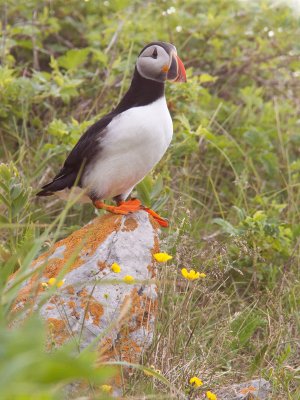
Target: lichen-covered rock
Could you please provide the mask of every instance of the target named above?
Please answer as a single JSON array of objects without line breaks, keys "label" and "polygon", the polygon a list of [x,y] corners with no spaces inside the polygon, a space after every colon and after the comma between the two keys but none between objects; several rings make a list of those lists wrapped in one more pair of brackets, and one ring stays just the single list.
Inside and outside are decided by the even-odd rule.
[{"label": "lichen-covered rock", "polygon": [[269,382],[261,378],[262,379],[257,379],[249,381],[244,383],[231,385],[227,387],[221,389],[217,392],[218,396],[218,399],[223,400],[266,400],[271,399],[270,396],[271,386]]},{"label": "lichen-covered rock", "polygon": [[[49,326],[49,340],[48,347],[58,346],[74,338],[82,349],[92,343],[96,343],[103,359],[138,362],[142,353],[152,341],[154,323],[157,307],[157,290],[154,280],[156,273],[152,253],[158,251],[157,229],[146,212],[141,211],[127,216],[108,214],[95,219],[90,223],[54,245],[49,251],[39,257],[32,265],[34,273],[23,285],[15,302],[14,311],[22,310],[26,305],[27,312],[37,310]],[[130,285],[122,280],[127,274],[136,280]],[[114,262],[122,268],[119,273],[113,272],[111,267]]]}]

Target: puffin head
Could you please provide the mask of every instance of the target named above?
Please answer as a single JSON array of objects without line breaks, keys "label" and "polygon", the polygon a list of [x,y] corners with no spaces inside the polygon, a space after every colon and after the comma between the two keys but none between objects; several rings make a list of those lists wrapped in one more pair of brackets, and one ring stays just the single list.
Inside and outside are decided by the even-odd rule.
[{"label": "puffin head", "polygon": [[164,82],[168,80],[176,82],[186,82],[186,72],[183,63],[177,55],[177,50],[172,44],[165,42],[161,42],[152,42],[145,46],[139,55],[136,64],[137,71],[143,78],[159,82]]}]

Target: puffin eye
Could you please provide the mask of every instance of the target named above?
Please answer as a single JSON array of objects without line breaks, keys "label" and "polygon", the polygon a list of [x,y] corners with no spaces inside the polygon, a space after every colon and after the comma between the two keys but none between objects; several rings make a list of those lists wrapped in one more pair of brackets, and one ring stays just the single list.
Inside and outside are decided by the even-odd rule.
[{"label": "puffin eye", "polygon": [[155,59],[157,59],[157,57],[158,53],[156,48],[155,47],[151,57]]}]

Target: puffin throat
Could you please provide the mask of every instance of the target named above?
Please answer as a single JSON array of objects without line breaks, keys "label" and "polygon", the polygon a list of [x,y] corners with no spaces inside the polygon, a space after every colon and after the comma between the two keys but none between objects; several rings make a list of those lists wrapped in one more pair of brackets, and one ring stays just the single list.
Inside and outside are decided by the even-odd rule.
[{"label": "puffin throat", "polygon": [[159,82],[142,77],[139,73],[136,67],[135,68],[131,84],[127,92],[116,108],[115,111],[119,113],[124,111],[129,108],[143,106],[150,104],[157,100],[163,96],[165,91],[165,82]]}]

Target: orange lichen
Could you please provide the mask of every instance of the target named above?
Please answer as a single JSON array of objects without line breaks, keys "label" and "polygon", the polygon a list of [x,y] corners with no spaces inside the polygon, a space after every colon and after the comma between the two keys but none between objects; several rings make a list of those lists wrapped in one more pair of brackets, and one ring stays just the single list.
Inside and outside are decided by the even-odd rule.
[{"label": "orange lichen", "polygon": [[101,316],[104,314],[104,310],[102,305],[91,295],[90,295],[86,289],[87,288],[84,288],[77,294],[82,298],[81,303],[81,308],[85,309],[85,312],[87,317],[91,316],[94,325],[99,326]]},{"label": "orange lichen", "polygon": [[241,395],[242,394],[246,394],[256,391],[256,388],[253,386],[249,386],[251,387],[244,388],[240,390]]},{"label": "orange lichen", "polygon": [[[137,330],[143,326],[147,331],[149,328],[150,317],[156,315],[157,311],[158,303],[156,299],[152,300],[145,295],[139,295],[137,288],[134,288],[129,295],[125,296],[123,304],[127,302],[129,297],[131,301],[130,308],[125,317],[123,318],[122,323],[123,327],[121,328],[121,332],[128,334]],[[121,304],[120,308],[123,306]]]},{"label": "orange lichen", "polygon": [[65,288],[67,290],[68,294],[73,295],[75,294],[75,290],[73,286],[70,285]]},{"label": "orange lichen", "polygon": [[133,363],[138,361],[140,357],[141,351],[142,350],[140,346],[133,340],[127,337],[117,342],[116,351],[122,361],[125,361]]},{"label": "orange lichen", "polygon": [[75,308],[76,306],[76,305],[75,301],[71,300],[68,302],[69,307],[71,308]]},{"label": "orange lichen", "polygon": [[[69,260],[77,254],[74,260],[69,267],[68,270],[76,269],[85,261],[80,258],[80,253],[92,255],[99,246],[112,232],[118,230],[120,226],[122,215],[107,214],[103,216],[95,219],[91,223],[76,231],[66,238],[56,243],[52,248],[52,249],[41,256],[35,261],[35,264],[43,261],[47,263],[46,267],[43,272],[43,276],[47,278],[56,277],[66,265]],[[55,253],[56,249],[65,246],[65,248],[61,257],[56,257],[47,261],[50,256]]]},{"label": "orange lichen", "polygon": [[36,277],[31,277],[31,278],[25,287],[22,288],[19,292],[16,298],[13,306],[12,309],[13,312],[22,307],[26,304],[34,304],[38,294],[44,291],[44,289],[41,284],[35,285],[34,285]]},{"label": "orange lichen", "polygon": [[[99,354],[101,362],[112,359],[130,362],[138,362],[142,351],[142,348],[130,337],[132,332],[136,331],[142,327],[143,327],[148,331],[151,318],[157,314],[157,300],[151,300],[145,295],[140,295],[137,289],[135,287],[128,296],[125,297],[122,304],[119,305],[121,310],[125,303],[130,304],[127,312],[119,322],[120,324],[118,338],[117,340],[113,341],[109,338],[103,339],[99,348]],[[128,298],[131,301],[128,303]]]},{"label": "orange lichen", "polygon": [[[158,236],[156,233],[154,236],[154,244],[152,250],[151,248],[151,252],[152,256],[157,253],[159,253],[160,248],[159,247],[159,243]],[[152,261],[152,264],[148,265],[147,268],[151,275],[151,277],[152,279],[156,277],[156,269],[154,261]],[[154,260],[153,256],[152,259]]]},{"label": "orange lichen", "polygon": [[153,263],[151,265],[150,263],[147,267],[148,270],[150,274],[151,279],[155,278],[156,276],[156,269]]},{"label": "orange lichen", "polygon": [[130,217],[131,218],[127,218],[122,229],[122,231],[133,231],[138,227],[138,223],[137,222],[134,218]]},{"label": "orange lichen", "polygon": [[106,267],[107,269],[107,264],[103,261],[99,261],[98,260],[97,265],[100,271],[103,271]]},{"label": "orange lichen", "polygon": [[93,324],[97,326],[99,325],[100,319],[104,312],[103,306],[98,302],[94,301],[88,305],[88,311],[90,314],[93,320]]},{"label": "orange lichen", "polygon": [[151,252],[152,254],[153,255],[157,253],[159,253],[160,248],[159,247],[159,240],[157,235],[154,235],[154,245]]},{"label": "orange lichen", "polygon": [[[121,223],[121,216],[111,214],[107,214],[92,221],[91,223],[76,231],[67,238],[60,241],[53,246],[51,253],[53,254],[58,247],[66,246],[62,258],[55,258],[50,260],[43,272],[44,276],[49,278],[52,277],[56,277],[66,264],[74,255],[80,251],[81,253],[92,255],[99,246],[113,231],[118,230]],[[70,265],[68,270],[76,269],[85,261],[81,259],[80,254],[77,254],[74,261]],[[45,254],[41,259],[46,259]]]},{"label": "orange lichen", "polygon": [[86,288],[85,287],[82,289],[77,293],[79,297],[85,297],[89,296],[89,294]]},{"label": "orange lichen", "polygon": [[115,359],[133,363],[137,362],[140,358],[142,348],[133,340],[127,336],[122,336],[118,341],[117,339],[110,348],[105,354],[105,358],[108,360]]},{"label": "orange lichen", "polygon": [[70,338],[70,335],[67,328],[66,323],[62,320],[57,319],[53,318],[48,318],[47,320],[49,332],[50,332],[52,339],[53,342],[58,345],[62,345],[66,340]]},{"label": "orange lichen", "polygon": [[[22,303],[32,302],[43,288],[39,286],[34,292],[34,284],[41,276],[46,279],[55,278],[66,266],[74,256],[75,258],[66,272],[79,267],[85,261],[81,259],[79,252],[92,255],[103,241],[114,231],[118,230],[121,224],[122,215],[107,214],[93,220],[91,223],[76,231],[66,238],[58,242],[48,251],[36,259],[32,264],[32,268],[45,264],[42,275],[34,274],[27,285],[21,289],[16,299],[13,309],[22,307]],[[66,247],[60,256],[49,260],[49,257],[54,254],[57,249],[64,246]],[[70,294],[75,294],[74,288],[70,287],[66,288]]]},{"label": "orange lichen", "polygon": [[57,304],[58,300],[59,302],[59,297],[55,295],[54,295],[49,299],[49,303],[56,304]]},{"label": "orange lichen", "polygon": [[69,307],[71,310],[71,314],[69,314],[77,319],[81,318],[79,313],[76,309],[76,302],[72,300],[71,300],[67,303]]},{"label": "orange lichen", "polygon": [[104,338],[101,342],[99,346],[99,362],[104,362],[109,360],[109,355],[113,349],[113,342],[111,338]]}]

